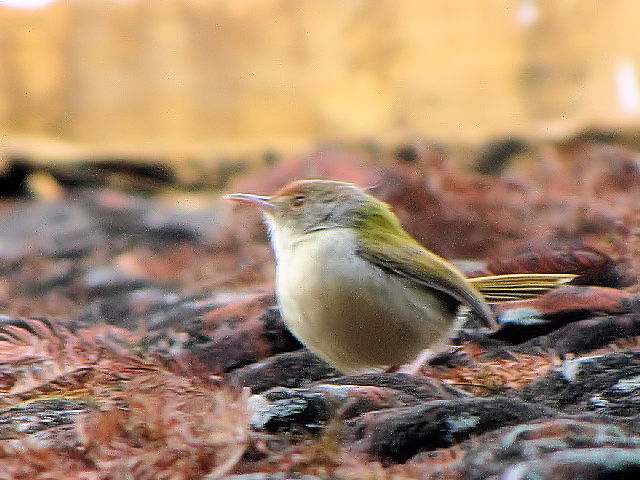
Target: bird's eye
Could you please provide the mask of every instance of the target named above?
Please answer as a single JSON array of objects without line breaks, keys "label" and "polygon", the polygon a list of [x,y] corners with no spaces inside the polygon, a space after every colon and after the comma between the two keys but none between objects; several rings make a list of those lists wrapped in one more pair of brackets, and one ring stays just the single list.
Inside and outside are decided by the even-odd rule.
[{"label": "bird's eye", "polygon": [[303,195],[298,195],[291,199],[291,206],[296,208],[301,207],[304,203],[306,199],[307,198]]}]

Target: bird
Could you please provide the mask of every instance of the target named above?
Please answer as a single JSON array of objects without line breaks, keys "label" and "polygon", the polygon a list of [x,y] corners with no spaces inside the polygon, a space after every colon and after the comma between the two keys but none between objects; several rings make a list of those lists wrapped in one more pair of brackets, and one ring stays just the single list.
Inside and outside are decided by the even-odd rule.
[{"label": "bird", "polygon": [[[473,312],[485,329],[497,329],[496,319],[487,302],[530,297],[572,280],[575,274],[513,274],[468,278],[451,263],[425,248],[405,230],[389,205],[352,183],[331,180],[313,179],[293,181],[270,196],[242,193],[227,194],[226,199],[260,208],[267,226],[276,261],[276,298],[285,323],[291,332],[310,350],[344,374],[354,374],[387,370],[418,361],[420,365],[427,359],[446,349],[466,317],[459,312],[466,310]],[[418,371],[415,362],[411,373]]]}]

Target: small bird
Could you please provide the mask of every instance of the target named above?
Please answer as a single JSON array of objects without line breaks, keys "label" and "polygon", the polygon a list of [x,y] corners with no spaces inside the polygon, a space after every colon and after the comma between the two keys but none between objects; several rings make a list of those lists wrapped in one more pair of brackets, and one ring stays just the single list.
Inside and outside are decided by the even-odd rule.
[{"label": "small bird", "polygon": [[300,180],[287,185],[271,196],[247,194],[228,194],[226,199],[259,207],[269,229],[276,260],[276,293],[284,321],[295,336],[313,352],[346,374],[378,371],[409,363],[425,351],[432,355],[442,351],[465,317],[458,313],[461,306],[469,308],[488,329],[496,329],[495,317],[481,292],[486,291],[493,301],[534,296],[572,279],[574,274],[526,274],[504,275],[468,279],[453,265],[425,248],[409,235],[387,205],[353,184],[326,180]]}]

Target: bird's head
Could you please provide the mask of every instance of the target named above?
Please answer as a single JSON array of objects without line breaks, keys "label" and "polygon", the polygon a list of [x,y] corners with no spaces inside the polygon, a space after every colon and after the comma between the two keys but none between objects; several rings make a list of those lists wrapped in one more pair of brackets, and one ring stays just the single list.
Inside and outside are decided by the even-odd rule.
[{"label": "bird's head", "polygon": [[380,202],[353,184],[343,182],[324,180],[301,180],[289,184],[270,196],[265,196],[250,194],[228,194],[226,198],[240,203],[249,204],[260,208],[274,234],[284,233],[292,237],[299,237],[316,231],[339,227],[353,227],[371,210],[377,208]]}]

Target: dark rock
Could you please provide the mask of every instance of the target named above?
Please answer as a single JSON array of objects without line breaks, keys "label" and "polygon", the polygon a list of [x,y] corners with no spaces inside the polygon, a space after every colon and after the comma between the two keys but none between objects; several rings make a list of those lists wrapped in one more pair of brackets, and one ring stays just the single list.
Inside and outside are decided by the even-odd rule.
[{"label": "dark rock", "polygon": [[19,267],[11,278],[16,284],[16,292],[31,294],[42,294],[57,288],[68,287],[74,282],[77,277],[81,275],[82,271],[76,264],[69,259],[50,260],[42,258],[38,258],[34,263],[38,265],[30,265],[30,262],[26,261],[21,262]]},{"label": "dark rock", "polygon": [[180,210],[176,208],[161,208],[155,205],[147,208],[141,218],[140,227],[146,230],[140,234],[155,237],[160,240],[171,243],[183,241],[195,243],[201,241],[214,245],[217,243],[219,223],[216,208],[203,208],[195,210]]},{"label": "dark rock", "polygon": [[640,474],[640,450],[636,449],[600,448],[594,448],[585,450],[572,450],[556,452],[541,459],[514,465],[504,472],[504,477],[515,480],[571,478],[585,480],[612,479],[628,479],[637,478]]},{"label": "dark rock", "polygon": [[418,145],[406,144],[397,148],[395,152],[394,156],[396,160],[402,163],[417,163],[419,156],[419,150]]},{"label": "dark rock", "polygon": [[148,158],[105,156],[87,157],[81,157],[60,164],[44,165],[34,165],[33,169],[46,171],[50,174],[62,185],[69,190],[76,189],[110,186],[127,189],[137,193],[144,192],[152,192],[165,185],[172,184],[177,180],[174,170],[167,161],[157,158]]},{"label": "dark rock", "polygon": [[[526,423],[487,434],[472,442],[473,446],[464,458],[462,469],[469,480],[477,480],[489,478],[530,479],[582,478],[586,479],[607,478],[635,478],[640,472],[640,437],[631,435],[619,426],[601,422],[588,422],[572,419],[561,418],[540,422]],[[618,475],[633,474],[633,476],[623,477]]]},{"label": "dark rock", "polygon": [[[84,287],[86,295],[98,297],[77,317],[78,323],[87,325],[103,320],[124,325],[141,326],[150,331],[161,331],[167,329],[179,332],[187,332],[193,337],[206,335],[216,329],[218,325],[210,323],[205,326],[205,315],[236,305],[242,306],[245,302],[256,298],[255,294],[204,294],[181,297],[176,293],[167,288],[154,287],[148,280],[129,278],[109,269],[100,269],[87,276]],[[235,323],[242,323],[242,316],[237,317]],[[236,312],[229,312],[229,316],[240,315]]]},{"label": "dark rock", "polygon": [[26,204],[16,208],[10,213],[0,216],[0,262],[5,265],[18,261],[25,257],[40,255],[55,258],[77,258],[97,250],[105,245],[106,240],[93,220],[79,204],[66,202]]},{"label": "dark rock", "polygon": [[138,234],[144,230],[141,226],[141,220],[150,203],[147,200],[118,192],[103,189],[97,191],[93,190],[77,192],[77,195],[79,200],[98,222],[103,231],[110,237],[128,237]]},{"label": "dark rock", "polygon": [[250,424],[253,428],[262,429],[272,432],[288,432],[294,430],[298,427],[311,432],[319,431],[325,428],[332,417],[331,406],[325,395],[320,392],[301,389],[276,388],[260,395],[255,395],[249,399],[249,408],[251,412]]},{"label": "dark rock", "polygon": [[281,160],[281,156],[279,152],[273,149],[269,149],[262,153],[263,162],[266,166],[271,167],[275,167]]},{"label": "dark rock", "polygon": [[191,210],[182,210],[176,207],[172,208],[160,206],[152,201],[130,195],[108,190],[104,190],[97,192],[85,192],[78,195],[86,208],[96,219],[103,231],[109,236],[143,240],[153,246],[173,245],[177,242],[203,242],[213,245],[217,244],[219,229],[219,224],[216,208],[203,208]]},{"label": "dark rock", "polygon": [[338,385],[330,383],[315,384],[307,390],[324,395],[335,418],[349,419],[370,411],[411,406],[419,404],[421,400],[409,394],[390,388],[380,387],[372,385]]},{"label": "dark rock", "polygon": [[582,273],[570,283],[574,285],[586,285],[607,287],[616,288],[622,288],[630,286],[638,282],[637,274],[627,260],[618,262],[609,262],[595,268]]},{"label": "dark rock", "polygon": [[632,150],[616,145],[591,145],[583,149],[580,160],[582,165],[597,169],[599,174],[594,186],[596,190],[611,192],[618,190],[635,192],[640,180],[640,155],[636,150]]},{"label": "dark rock", "polygon": [[468,439],[472,435],[476,435],[502,427],[553,415],[553,411],[537,405],[503,397],[429,401],[417,406],[366,413],[348,422],[345,439],[352,443],[356,450],[366,452],[388,461],[403,462],[419,452],[450,446]]},{"label": "dark rock", "polygon": [[524,140],[513,137],[493,140],[486,145],[476,161],[476,167],[477,171],[483,174],[491,174],[493,175],[501,173],[507,166],[511,158],[526,151],[528,147]]},{"label": "dark rock", "polygon": [[[0,198],[25,198],[29,197],[30,193],[27,187],[27,179],[32,172],[33,168],[26,159],[7,155],[6,162],[0,170]],[[4,157],[2,162],[5,163]]]},{"label": "dark rock", "polygon": [[173,184],[176,180],[176,175],[173,169],[168,163],[156,158],[139,159],[110,157],[89,159],[82,165],[88,169],[98,171],[103,177],[113,173],[125,174],[142,179],[146,179],[163,184]]},{"label": "dark rock", "polygon": [[341,376],[341,373],[312,353],[306,350],[301,350],[272,356],[263,361],[234,370],[226,376],[226,380],[230,385],[250,387],[254,393],[259,393],[271,388],[279,386],[294,388],[302,387],[319,380]]},{"label": "dark rock", "polygon": [[[145,314],[150,313],[151,305],[157,308],[163,303],[168,310],[175,301],[176,295],[163,289],[147,288],[126,292],[126,288],[122,289],[114,287],[114,294],[107,296],[99,296],[77,315],[71,323],[72,329],[84,328],[101,323],[105,323],[120,326],[124,328],[135,329],[146,324]],[[107,292],[105,288],[98,292],[94,291],[94,295],[103,295]],[[139,288],[141,284],[131,283]]]},{"label": "dark rock", "polygon": [[618,339],[636,335],[640,335],[640,315],[635,314],[627,315],[613,315],[588,319],[568,324],[545,335],[537,337],[515,346],[507,348],[510,352],[528,354],[537,354],[541,351],[553,351],[560,356],[569,353],[584,353],[605,346]]},{"label": "dark rock", "polygon": [[[140,285],[130,284],[122,289],[130,293],[121,293],[96,299],[73,322],[74,329],[91,326],[99,322],[105,322],[133,330],[142,328],[149,333],[140,341],[140,347],[148,353],[153,352],[168,363],[185,365],[192,364],[202,373],[219,374],[259,361],[274,353],[300,348],[300,344],[288,331],[277,310],[273,306],[274,299],[272,293],[219,293],[181,297],[167,289],[149,288],[133,289]],[[313,376],[309,381],[324,377]]]},{"label": "dark rock", "polygon": [[561,141],[561,145],[572,145],[595,144],[608,144],[622,142],[624,138],[624,132],[616,130],[608,130],[604,128],[596,127],[587,127],[582,130],[567,138]]},{"label": "dark rock", "polygon": [[[299,343],[292,340],[284,324],[272,310],[274,299],[272,293],[246,295],[230,294],[218,297],[218,302],[227,301],[226,305],[220,304],[199,317],[202,326],[199,334],[197,329],[188,331],[191,338],[184,347],[202,363],[210,368],[213,373],[219,374],[233,370],[263,359],[274,353],[291,348],[299,348]],[[191,325],[200,325],[197,321]]]},{"label": "dark rock", "polygon": [[296,428],[314,431],[324,428],[331,419],[349,419],[369,411],[417,405],[426,400],[451,398],[452,394],[445,387],[425,378],[399,374],[365,374],[332,378],[314,383],[304,388],[290,388],[276,387],[258,395],[254,395],[251,400],[252,412],[251,422],[254,427],[274,431],[289,431]]},{"label": "dark rock", "polygon": [[268,342],[272,345],[273,353],[278,353],[296,350],[303,346],[289,330],[284,322],[281,314],[279,308],[275,307],[271,307],[265,311],[260,320],[264,323],[264,335]]},{"label": "dark rock", "polygon": [[623,276],[618,264],[609,256],[590,246],[579,243],[577,244],[537,244],[521,246],[513,256],[495,258],[488,262],[486,269],[495,274],[532,273],[567,273],[579,275],[579,277],[573,280],[572,284],[618,287],[622,286]]},{"label": "dark rock", "polygon": [[255,295],[238,294],[230,296],[223,294],[205,294],[181,297],[174,293],[165,297],[162,301],[149,305],[147,309],[139,314],[139,318],[144,321],[147,327],[154,332],[166,329],[189,333],[193,336],[204,335],[214,330],[218,326],[211,324],[207,329],[203,318],[208,314],[225,308],[236,303],[241,304]]},{"label": "dark rock", "polygon": [[521,393],[522,399],[571,413],[594,412],[601,414],[620,416],[637,416],[640,411],[640,353],[616,353],[566,360],[561,367],[552,371],[540,380],[524,388]]},{"label": "dark rock", "polygon": [[[540,297],[529,300],[506,302],[495,306],[496,316],[501,328],[490,336],[495,339],[506,341],[513,344],[520,344],[536,337],[542,337],[570,322],[574,322],[597,315],[610,314],[640,313],[640,296],[626,291],[601,287],[563,286]],[[544,344],[544,337],[538,341]]]},{"label": "dark rock", "polygon": [[640,313],[640,296],[623,290],[601,287],[573,286],[563,286],[539,297],[529,300],[505,302],[496,306],[496,312],[500,325],[525,323],[539,319],[552,319],[556,318],[576,320],[597,314],[610,313]]},{"label": "dark rock", "polygon": [[112,296],[118,294],[125,294],[135,290],[155,287],[154,283],[144,278],[133,278],[116,268],[110,267],[98,267],[86,271],[78,285],[89,298]]},{"label": "dark rock", "polygon": [[[251,423],[254,428],[261,428],[271,431],[290,431],[297,426],[306,430],[315,431],[322,429],[333,419],[349,419],[370,411],[418,405],[423,399],[398,390],[381,386],[352,384],[333,384],[330,380],[325,383],[318,383],[306,388],[293,389],[278,387],[251,398],[252,419]],[[430,396],[432,398],[443,398],[443,394]]]},{"label": "dark rock", "polygon": [[[506,341],[495,338],[496,333],[488,333],[485,331],[479,330],[477,328],[465,328],[459,331],[452,343],[456,345],[460,345],[466,343],[472,343],[478,346],[490,354],[496,352],[500,352],[501,354],[513,348],[512,344]],[[442,364],[453,367],[468,364],[468,358],[456,351],[448,350],[434,357],[430,363],[439,365]],[[497,333],[501,333],[500,329]]]},{"label": "dark rock", "polygon": [[323,385],[370,386],[387,390],[392,390],[412,397],[421,400],[429,400],[449,398],[460,394],[459,390],[450,390],[448,386],[434,381],[429,378],[403,374],[375,373],[347,376],[342,376],[313,384],[310,386]]},{"label": "dark rock", "polygon": [[[219,329],[209,337],[205,336],[183,344],[182,348],[188,357],[192,356],[207,367],[214,374],[221,374],[257,362],[269,354],[269,346],[262,337],[263,330],[261,325],[255,323],[251,325],[233,329]],[[178,352],[175,356],[182,355]]]}]

